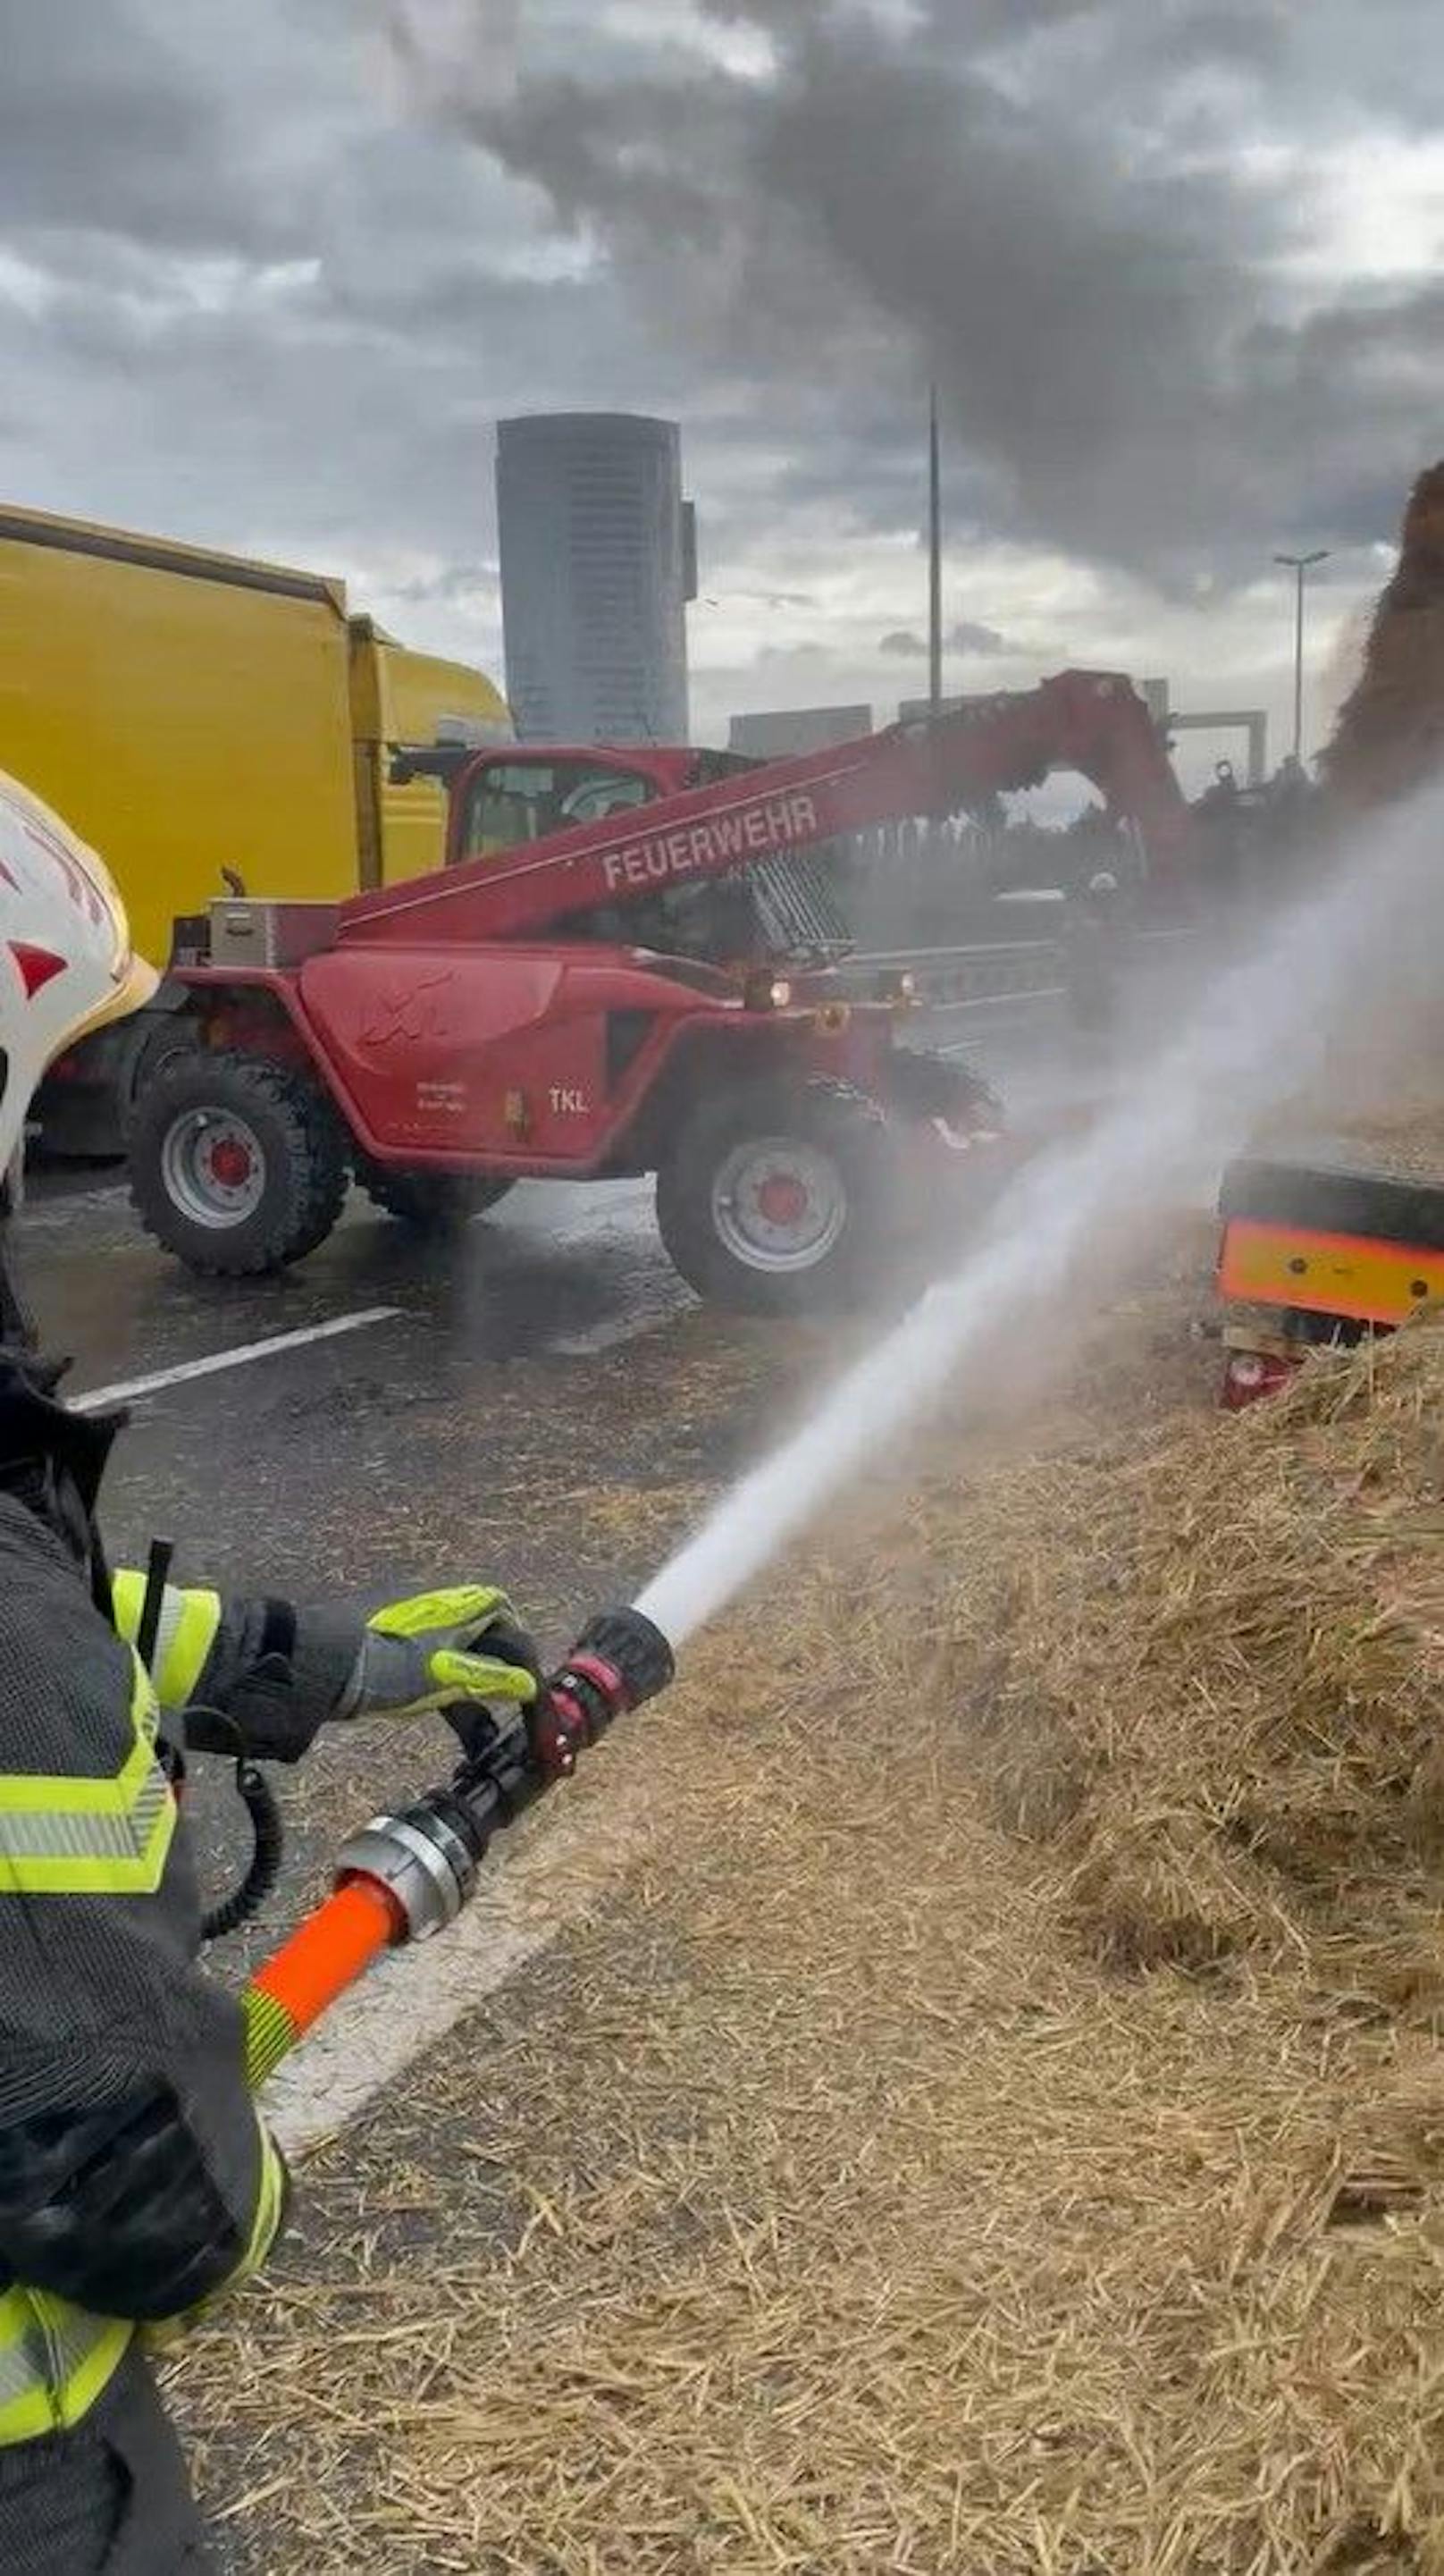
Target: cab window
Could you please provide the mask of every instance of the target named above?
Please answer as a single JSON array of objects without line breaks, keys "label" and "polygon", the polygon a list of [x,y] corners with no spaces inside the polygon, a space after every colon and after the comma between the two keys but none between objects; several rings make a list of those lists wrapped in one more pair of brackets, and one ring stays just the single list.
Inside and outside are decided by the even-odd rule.
[{"label": "cab window", "polygon": [[499,762],[489,763],[471,787],[462,844],[463,856],[472,857],[515,847],[644,803],[655,793],[653,782],[645,774],[578,761]]}]

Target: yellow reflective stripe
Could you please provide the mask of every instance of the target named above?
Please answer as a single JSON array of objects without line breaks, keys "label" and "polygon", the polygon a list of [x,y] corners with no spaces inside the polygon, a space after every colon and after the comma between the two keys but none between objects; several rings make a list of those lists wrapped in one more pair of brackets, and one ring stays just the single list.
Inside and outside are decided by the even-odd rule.
[{"label": "yellow reflective stripe", "polygon": [[125,1641],[133,1646],[137,1643],[148,1578],[141,1572],[134,1570],[119,1570],[112,1578],[112,1615],[118,1632]]},{"label": "yellow reflective stripe", "polygon": [[[153,1679],[163,1707],[181,1708],[194,1696],[219,1629],[222,1613],[221,1596],[208,1589],[165,1587],[152,1668]],[[125,1569],[113,1578],[112,1606],[118,1632],[133,1646],[137,1642],[147,1587],[145,1574]]]},{"label": "yellow reflective stripe", "polygon": [[[75,2361],[57,2394],[58,2422],[66,2429],[81,2421],[109,2381],[136,2332],[132,2323],[89,2317],[79,2310],[66,2309],[68,2346],[73,2350],[83,2336],[87,2346],[82,2357]],[[34,2295],[37,2312],[46,2317],[63,2304],[38,2293]]]},{"label": "yellow reflective stripe", "polygon": [[156,1668],[155,1681],[163,1706],[178,1707],[189,1701],[196,1692],[221,1624],[222,1608],[220,1596],[212,1591],[195,1588],[175,1594],[176,1616],[168,1634],[164,1615],[162,1622],[162,1652]]},{"label": "yellow reflective stripe", "polygon": [[121,1769],[109,1778],[32,1774],[0,1775],[0,1815],[36,1813],[91,1815],[127,1815],[154,1765],[154,1751],[158,1730],[158,1708],[153,1688],[132,1648],[133,1675],[130,1713],[134,1738]]},{"label": "yellow reflective stripe", "polygon": [[148,1732],[139,1731],[121,1769],[109,1779],[67,1775],[13,1774],[0,1776],[0,1815],[50,1814],[65,1813],[86,1816],[127,1814],[152,1767],[156,1729],[153,1710]]},{"label": "yellow reflective stripe", "polygon": [[133,1652],[133,1682],[130,1714],[135,1739],[118,1773],[108,1780],[29,1774],[0,1776],[0,1894],[152,1894],[161,1882],[176,1823],[175,1797],[155,1755],[159,1711],[150,1681]]},{"label": "yellow reflective stripe", "polygon": [[251,2091],[258,2091],[297,2043],[297,2027],[284,2007],[263,1988],[253,1984],[246,1988],[241,1999],[245,2025],[246,2080]]},{"label": "yellow reflective stripe", "polygon": [[247,2279],[266,2259],[278,2233],[284,2205],[285,2173],[280,2155],[264,2123],[257,2119],[262,2155],[261,2183],[250,2237],[245,2256],[226,2286],[232,2287]]},{"label": "yellow reflective stripe", "polygon": [[176,1811],[169,1785],[159,1773],[153,1802],[129,1824],[107,1822],[89,1831],[82,1826],[72,1828],[82,1848],[66,1851],[36,1850],[12,1839],[10,1822],[0,1816],[0,1895],[146,1895],[155,1893],[162,1880],[175,1829]]},{"label": "yellow reflective stripe", "polygon": [[128,2322],[99,2318],[48,2294],[13,2287],[0,2301],[0,2445],[31,2439],[79,2424],[108,2383],[136,2331]]}]

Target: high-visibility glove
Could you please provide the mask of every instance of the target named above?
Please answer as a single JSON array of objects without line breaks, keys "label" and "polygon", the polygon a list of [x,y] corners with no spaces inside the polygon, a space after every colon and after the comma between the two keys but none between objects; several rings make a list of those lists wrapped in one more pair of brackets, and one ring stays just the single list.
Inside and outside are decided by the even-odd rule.
[{"label": "high-visibility glove", "polygon": [[[506,1596],[493,1586],[464,1585],[389,1606],[368,1620],[355,1609],[334,1604],[300,1608],[279,1599],[225,1599],[213,1590],[166,1586],[151,1667],[163,1709],[184,1713],[188,1748],[228,1754],[243,1748],[255,1759],[295,1762],[307,1752],[321,1726],[336,1719],[414,1715],[440,1707],[531,1700],[539,1670],[534,1646],[517,1624]],[[138,1639],[147,1584],[139,1571],[122,1571],[113,1578],[115,1624],[129,1643]]]},{"label": "high-visibility glove", "polygon": [[384,1607],[366,1621],[359,1654],[348,1686],[334,1713],[342,1718],[414,1717],[459,1703],[530,1703],[536,1696],[541,1670],[533,1641],[518,1627],[507,1595],[493,1587],[472,1585],[437,1591]]}]

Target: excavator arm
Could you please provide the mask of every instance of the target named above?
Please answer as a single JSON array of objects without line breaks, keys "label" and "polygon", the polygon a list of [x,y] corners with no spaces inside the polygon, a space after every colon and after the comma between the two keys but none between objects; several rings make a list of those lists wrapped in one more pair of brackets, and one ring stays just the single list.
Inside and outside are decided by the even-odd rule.
[{"label": "excavator arm", "polygon": [[[736,868],[910,816],[942,817],[992,794],[1036,785],[1054,768],[1074,768],[1098,787],[1113,814],[1138,826],[1160,875],[1175,868],[1189,829],[1187,808],[1152,719],[1126,676],[1069,670],[1029,692],[1000,694],[939,718],[896,726],[847,744],[768,764],[401,885],[349,899],[339,907],[339,942],[496,941],[549,932],[575,913],[639,901],[670,886],[721,876]],[[452,791],[465,794],[470,768]]]}]

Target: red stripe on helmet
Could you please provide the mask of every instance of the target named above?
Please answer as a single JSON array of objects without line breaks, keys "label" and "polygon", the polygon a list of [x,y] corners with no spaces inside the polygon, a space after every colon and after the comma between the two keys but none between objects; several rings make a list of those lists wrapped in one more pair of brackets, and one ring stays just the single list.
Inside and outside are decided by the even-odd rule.
[{"label": "red stripe on helmet", "polygon": [[10,941],[9,947],[20,974],[27,998],[32,998],[47,984],[66,969],[67,959],[53,952],[21,941]]}]

